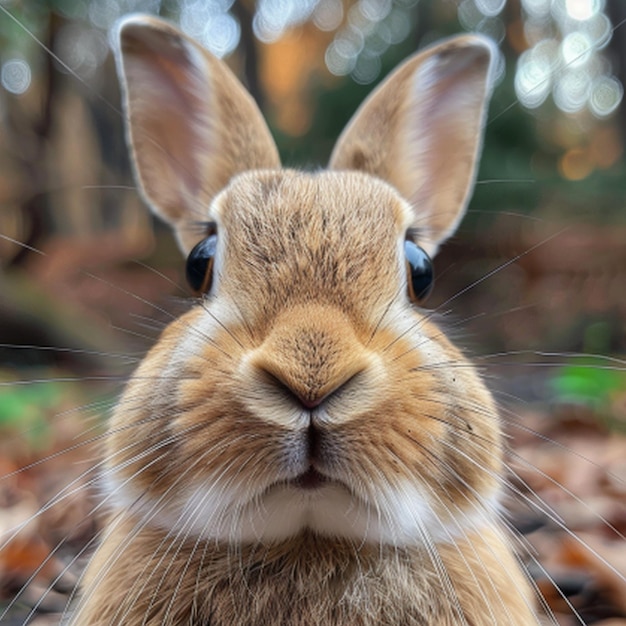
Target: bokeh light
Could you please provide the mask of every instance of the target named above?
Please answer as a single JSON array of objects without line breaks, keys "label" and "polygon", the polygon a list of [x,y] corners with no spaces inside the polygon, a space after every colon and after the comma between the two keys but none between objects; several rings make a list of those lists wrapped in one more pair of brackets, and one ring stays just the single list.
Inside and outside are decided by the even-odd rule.
[{"label": "bokeh light", "polygon": [[233,0],[227,0],[207,2],[202,0],[195,0],[182,3],[179,18],[181,28],[190,36],[198,41],[217,57],[221,58],[233,52],[239,43],[241,31],[239,23],[229,11],[233,3]]},{"label": "bokeh light", "polygon": [[500,14],[504,7],[507,0],[476,0],[476,5],[480,13],[488,17],[494,17]]},{"label": "bokeh light", "polygon": [[576,113],[584,109],[589,98],[591,85],[591,78],[588,72],[578,69],[566,69],[559,77],[558,81],[554,84],[553,94],[554,100],[557,106],[563,111],[567,113]]},{"label": "bokeh light", "polygon": [[312,15],[314,24],[322,31],[332,31],[337,29],[342,23],[344,16],[343,2],[340,0],[321,0],[317,5]]},{"label": "bokeh light", "polygon": [[105,31],[91,29],[79,22],[70,22],[62,27],[56,35],[55,49],[58,56],[65,66],[59,65],[58,69],[63,72],[70,71],[85,79],[92,78],[107,57],[109,50]]},{"label": "bokeh light", "polygon": [[612,114],[618,108],[623,96],[623,87],[618,79],[612,76],[599,76],[594,81],[591,87],[589,99],[589,105],[593,113],[598,117],[605,117]]},{"label": "bokeh light", "polygon": [[[551,97],[556,106],[568,114],[590,113],[599,118],[610,116],[619,106],[623,96],[623,90],[604,51],[611,40],[612,25],[608,15],[606,0],[520,0],[524,44],[517,46],[518,51],[528,46],[518,57],[514,80],[516,94],[522,105],[530,109],[537,109]],[[416,23],[418,0],[258,0],[247,5],[252,12],[253,35],[266,45],[276,42],[294,28],[307,23],[330,35],[324,58],[328,70],[336,76],[350,76],[356,83],[367,84],[377,80],[382,70],[382,57],[389,48],[406,40]],[[241,27],[234,11],[235,0],[101,0],[97,2],[78,1],[59,5],[70,20],[56,35],[55,49],[62,63],[85,80],[93,77],[106,59],[109,49],[106,39],[119,17],[132,12],[168,13],[186,33],[219,57],[226,57],[236,49],[241,39]],[[504,0],[459,0],[455,3],[459,21],[465,30],[482,33],[500,45],[507,37],[507,25],[511,20],[504,13],[510,5]],[[4,89],[28,89],[30,70],[26,61],[11,58],[3,66],[3,73],[23,78],[8,78]],[[496,83],[504,76],[505,64],[502,53],[496,63]]]},{"label": "bokeh light", "polygon": [[309,19],[320,0],[257,0],[256,11],[253,21],[253,30],[256,37],[266,43],[271,43],[279,39],[287,29],[303,23]]},{"label": "bokeh light", "polygon": [[556,43],[546,40],[543,45],[539,45],[532,49],[524,52],[519,56],[514,82],[516,93],[519,100],[523,105],[529,108],[535,108],[539,106],[548,98],[552,85],[552,78],[555,54]]},{"label": "bokeh light", "polygon": [[589,61],[593,53],[593,46],[590,37],[582,31],[573,31],[564,37],[561,43],[560,49],[562,57],[566,67],[571,68],[575,68],[583,66]]},{"label": "bokeh light", "polygon": [[531,18],[535,18],[544,19],[550,14],[551,0],[521,0],[522,7],[526,13]]},{"label": "bokeh light", "polygon": [[325,58],[327,67],[331,73],[339,76],[350,75],[355,82],[366,85],[376,80],[382,68],[381,56],[392,46],[404,41],[409,34],[414,23],[415,15],[410,9],[416,4],[417,0],[358,0],[349,8],[345,22],[336,32],[333,40],[328,46]]},{"label": "bokeh light", "polygon": [[565,0],[565,9],[568,15],[574,19],[582,21],[588,20],[601,11],[604,3],[600,0]]},{"label": "bokeh light", "polygon": [[0,81],[5,90],[16,95],[20,95],[26,92],[31,84],[32,76],[31,68],[25,60],[17,58],[12,58],[3,63],[0,73]]},{"label": "bokeh light", "polygon": [[[612,74],[612,69],[603,51],[611,40],[612,26],[606,11],[605,0],[521,0],[524,16],[524,36],[531,47],[519,56],[514,83],[517,97],[526,108],[534,109],[544,103],[551,94],[557,107],[568,114],[590,113],[599,118],[605,118],[615,112],[623,96],[623,89],[619,82]],[[473,11],[490,14],[482,8],[486,0],[464,0],[473,3]],[[470,15],[469,8],[464,6],[464,15]]]}]

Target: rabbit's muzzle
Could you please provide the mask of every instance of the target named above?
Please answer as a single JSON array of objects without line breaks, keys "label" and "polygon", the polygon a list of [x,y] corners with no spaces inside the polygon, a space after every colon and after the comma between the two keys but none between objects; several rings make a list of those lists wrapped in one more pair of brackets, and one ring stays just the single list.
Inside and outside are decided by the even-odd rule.
[{"label": "rabbit's muzzle", "polygon": [[358,339],[349,320],[335,307],[319,305],[315,307],[308,306],[307,311],[297,308],[286,311],[279,318],[263,343],[254,353],[250,361],[258,377],[263,378],[273,385],[278,393],[290,398],[301,408],[310,412],[342,395],[349,394],[371,364],[371,359],[366,349]]}]

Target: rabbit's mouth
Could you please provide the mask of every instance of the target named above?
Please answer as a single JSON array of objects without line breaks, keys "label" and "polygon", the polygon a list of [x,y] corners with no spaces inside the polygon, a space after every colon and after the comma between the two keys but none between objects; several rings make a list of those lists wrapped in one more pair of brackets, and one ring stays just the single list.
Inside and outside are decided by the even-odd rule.
[{"label": "rabbit's mouth", "polygon": [[317,471],[314,467],[310,466],[307,470],[289,481],[289,484],[304,490],[313,490],[321,487],[331,480],[326,476]]}]

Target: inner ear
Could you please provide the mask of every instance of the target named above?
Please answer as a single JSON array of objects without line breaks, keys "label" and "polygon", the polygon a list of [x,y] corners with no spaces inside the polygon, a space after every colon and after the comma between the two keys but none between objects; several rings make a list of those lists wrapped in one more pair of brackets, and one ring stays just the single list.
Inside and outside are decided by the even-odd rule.
[{"label": "inner ear", "polygon": [[452,234],[463,215],[473,187],[477,164],[482,144],[483,129],[490,92],[490,70],[495,51],[492,42],[480,36],[467,35],[448,40],[411,57],[391,74],[364,102],[339,138],[330,160],[330,167],[336,169],[357,169],[376,176],[392,184],[411,204],[414,214],[414,226],[421,234],[420,245],[433,257],[442,241]]}]

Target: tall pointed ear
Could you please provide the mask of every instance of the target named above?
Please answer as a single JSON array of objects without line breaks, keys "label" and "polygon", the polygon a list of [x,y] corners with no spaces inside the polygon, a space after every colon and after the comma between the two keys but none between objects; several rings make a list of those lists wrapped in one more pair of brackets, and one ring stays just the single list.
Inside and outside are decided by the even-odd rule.
[{"label": "tall pointed ear", "polygon": [[206,219],[208,206],[213,198],[228,182],[233,175],[249,169],[281,167],[278,151],[262,116],[253,99],[224,64],[168,23],[150,16],[133,16],[122,21],[118,28],[119,40],[116,59],[122,89],[127,136],[137,181],[144,198],[153,210],[174,227],[181,248],[186,252],[201,238],[196,224]]},{"label": "tall pointed ear", "polygon": [[490,70],[494,53],[493,44],[483,37],[468,35],[451,39],[411,57],[393,72],[364,102],[340,137],[332,154],[329,167],[336,169],[356,169],[372,174],[392,184],[412,204],[419,242],[431,255],[435,254],[440,243],[452,234],[463,215],[472,190],[482,141],[482,134],[490,88]]}]

